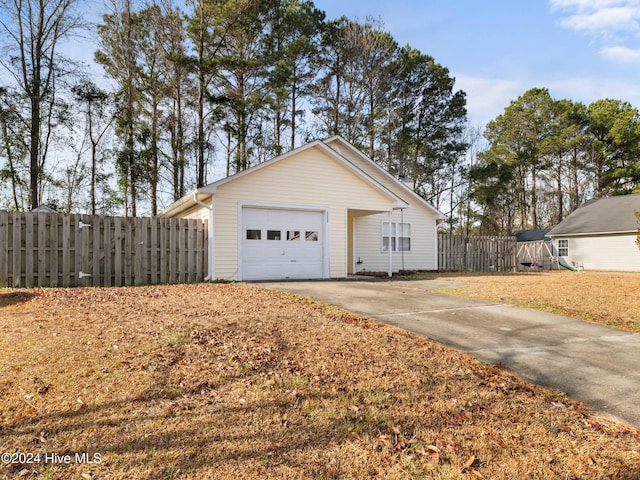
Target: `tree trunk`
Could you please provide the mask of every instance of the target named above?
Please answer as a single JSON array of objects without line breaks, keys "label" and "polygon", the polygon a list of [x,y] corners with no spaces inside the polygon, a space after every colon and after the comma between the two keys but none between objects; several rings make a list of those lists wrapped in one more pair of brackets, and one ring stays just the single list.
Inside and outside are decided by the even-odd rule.
[{"label": "tree trunk", "polygon": [[297,73],[295,64],[294,62],[292,74],[291,97],[291,129],[290,148],[292,151],[295,147],[296,123],[297,94],[297,84],[296,77]]},{"label": "tree trunk", "polygon": [[33,85],[31,101],[30,143],[30,189],[29,198],[30,208],[34,209],[38,207],[40,202],[39,196],[40,166],[40,112],[40,94],[39,75],[35,74],[33,81]]},{"label": "tree trunk", "polygon": [[564,216],[564,195],[562,187],[562,158],[563,157],[559,156],[557,162],[557,190],[558,212],[557,223],[563,220]]},{"label": "tree trunk", "polygon": [[90,191],[91,211],[92,215],[96,215],[96,179],[97,157],[97,143],[93,137],[93,130],[92,103],[89,98],[87,108],[87,116],[89,139],[91,143],[91,161],[90,184]]},{"label": "tree trunk", "polygon": [[0,116],[0,121],[2,126],[2,130],[3,142],[5,146],[5,151],[9,167],[9,171],[11,178],[12,191],[15,209],[16,211],[20,210],[17,193],[17,176],[13,159],[13,155],[12,151],[7,123],[7,120],[3,112]]},{"label": "tree trunk", "polygon": [[198,91],[198,103],[197,110],[198,114],[197,121],[197,137],[196,141],[197,145],[197,182],[196,186],[199,188],[205,186],[205,177],[204,173],[205,167],[205,137],[204,114],[205,88],[206,88],[204,76],[202,72],[199,76]]},{"label": "tree trunk", "polygon": [[274,141],[275,153],[276,155],[280,155],[282,153],[281,140],[281,131],[282,125],[281,127],[282,122],[281,115],[281,103],[277,100],[275,115],[274,135],[275,137]]},{"label": "tree trunk", "polygon": [[370,93],[369,98],[369,113],[370,117],[369,122],[369,158],[374,160],[375,150],[375,134],[374,127],[375,129],[374,110],[375,106],[374,95]]},{"label": "tree trunk", "polygon": [[537,185],[536,187],[537,179],[537,172],[535,166],[532,169],[531,202],[531,210],[533,229],[538,229],[537,206],[538,201],[537,196]]},{"label": "tree trunk", "polygon": [[196,141],[197,149],[196,170],[197,174],[196,187],[199,188],[205,186],[205,116],[204,112],[205,104],[205,93],[207,85],[204,69],[205,51],[204,26],[205,22],[204,15],[203,6],[200,6],[200,26],[203,30],[200,32],[198,40],[198,84],[197,113],[197,134]]},{"label": "tree trunk", "polygon": [[159,178],[158,171],[159,162],[158,159],[158,104],[154,99],[152,108],[151,137],[151,159],[150,192],[151,216],[157,216],[157,191]]}]

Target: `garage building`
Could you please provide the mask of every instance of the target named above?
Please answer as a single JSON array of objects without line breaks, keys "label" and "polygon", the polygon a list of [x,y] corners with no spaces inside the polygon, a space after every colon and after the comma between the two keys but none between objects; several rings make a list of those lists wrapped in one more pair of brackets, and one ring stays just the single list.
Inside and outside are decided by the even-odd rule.
[{"label": "garage building", "polygon": [[437,270],[437,223],[444,219],[444,215],[342,138],[333,137],[323,141],[315,141],[234,175],[224,178],[190,193],[164,210],[160,216],[169,217],[197,218],[208,220],[209,236],[208,279],[239,280],[312,279],[344,278],[351,274],[366,272],[396,272],[400,270]]}]

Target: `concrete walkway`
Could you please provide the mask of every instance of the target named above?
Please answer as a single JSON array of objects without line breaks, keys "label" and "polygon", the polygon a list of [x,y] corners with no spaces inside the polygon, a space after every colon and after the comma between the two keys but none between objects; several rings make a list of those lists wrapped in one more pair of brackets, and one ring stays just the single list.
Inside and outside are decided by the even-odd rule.
[{"label": "concrete walkway", "polygon": [[621,421],[640,428],[640,334],[634,334],[556,315],[433,293],[434,289],[453,286],[451,282],[433,280],[411,281],[377,281],[270,282],[261,284],[266,287],[314,298],[401,328],[469,353],[482,361],[498,365],[515,373],[533,383],[559,389],[571,397]]}]

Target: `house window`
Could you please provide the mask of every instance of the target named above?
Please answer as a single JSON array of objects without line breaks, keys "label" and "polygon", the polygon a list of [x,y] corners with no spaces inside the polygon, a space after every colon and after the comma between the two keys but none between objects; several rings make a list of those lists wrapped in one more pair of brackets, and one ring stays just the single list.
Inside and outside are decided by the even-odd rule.
[{"label": "house window", "polygon": [[559,240],[558,241],[558,256],[565,257],[569,255],[569,250],[568,239],[561,239]]},{"label": "house window", "polygon": [[318,241],[318,232],[316,231],[306,231],[305,234],[305,240],[308,241]]},{"label": "house window", "polygon": [[407,223],[393,222],[382,222],[382,252],[389,252],[389,245],[391,245],[391,252],[411,252],[411,224]]},{"label": "house window", "polygon": [[300,240],[300,231],[287,230],[287,239],[288,241],[295,240]]}]

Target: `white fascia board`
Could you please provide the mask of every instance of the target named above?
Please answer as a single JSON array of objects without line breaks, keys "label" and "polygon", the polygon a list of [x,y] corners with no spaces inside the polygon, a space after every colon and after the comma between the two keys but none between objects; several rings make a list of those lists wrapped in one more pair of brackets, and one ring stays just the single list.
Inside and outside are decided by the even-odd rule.
[{"label": "white fascia board", "polygon": [[545,235],[551,238],[572,237],[581,237],[602,236],[625,235],[637,235],[639,231],[635,230],[629,231],[621,231],[599,232],[588,232],[570,233],[550,234]]},{"label": "white fascia board", "polygon": [[158,217],[165,217],[167,218],[179,216],[180,213],[193,207],[197,205],[194,196],[200,193],[207,193],[200,190],[193,190],[175,202],[170,205],[158,214]]}]

